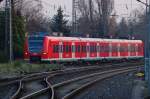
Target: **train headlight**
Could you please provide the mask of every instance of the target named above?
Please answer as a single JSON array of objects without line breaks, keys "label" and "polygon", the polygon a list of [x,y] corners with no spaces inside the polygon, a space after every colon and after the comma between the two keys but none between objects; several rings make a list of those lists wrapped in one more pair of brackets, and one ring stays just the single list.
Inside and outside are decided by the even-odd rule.
[{"label": "train headlight", "polygon": [[29,53],[25,52],[25,56],[26,55]]},{"label": "train headlight", "polygon": [[43,55],[44,55],[48,54],[44,52]]}]

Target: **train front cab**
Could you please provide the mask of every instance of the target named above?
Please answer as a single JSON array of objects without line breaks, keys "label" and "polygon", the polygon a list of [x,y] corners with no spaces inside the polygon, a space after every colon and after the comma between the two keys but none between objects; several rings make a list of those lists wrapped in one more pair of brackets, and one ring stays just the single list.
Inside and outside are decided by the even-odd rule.
[{"label": "train front cab", "polygon": [[24,46],[24,59],[30,61],[41,61],[41,58],[43,54],[44,54],[46,58],[47,55],[45,53],[49,53],[45,50],[48,50],[44,48],[47,48],[42,46],[46,46],[48,42],[47,41],[46,36],[42,36],[38,34],[35,35],[31,35],[27,37],[26,38]]}]

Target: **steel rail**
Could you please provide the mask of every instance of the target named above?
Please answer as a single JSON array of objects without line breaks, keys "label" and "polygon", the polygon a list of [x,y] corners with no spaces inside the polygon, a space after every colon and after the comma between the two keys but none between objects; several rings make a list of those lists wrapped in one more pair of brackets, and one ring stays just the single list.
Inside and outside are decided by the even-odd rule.
[{"label": "steel rail", "polygon": [[[105,74],[119,71],[119,73],[122,69],[124,71],[125,70],[132,69],[136,67],[127,67],[129,68],[124,68],[111,70],[98,73],[94,73],[89,75],[82,76],[77,78],[66,81],[65,81],[61,83],[56,84],[52,86],[53,90],[57,89],[58,88],[63,87],[75,82],[83,80],[83,81],[90,78],[94,78],[92,77],[97,76],[99,77],[99,75],[105,75]],[[55,90],[54,93],[51,95],[53,95],[51,99],[54,99],[55,97]]]},{"label": "steel rail", "polygon": [[[16,99],[19,95],[19,94],[23,88],[23,83],[26,82],[41,78],[42,78],[41,75],[46,75],[46,76],[50,75],[51,73],[51,75],[63,73],[67,71],[72,72],[80,70],[84,70],[89,69],[96,68],[99,66],[92,66],[94,67],[89,66],[85,67],[81,67],[64,70],[61,70],[50,72],[37,73],[28,75],[24,77],[20,80],[16,81],[19,83],[19,86],[16,92],[17,93],[13,93],[15,94],[10,98],[12,99]],[[27,95],[23,97],[25,99],[26,98],[35,96],[49,89],[51,89],[51,86],[49,82],[48,81],[47,77],[46,78],[46,82],[48,85],[48,87],[37,91]],[[52,92],[53,94],[53,89]]]},{"label": "steel rail", "polygon": [[22,78],[19,82],[19,86],[17,90],[11,98],[12,99],[16,99],[19,95],[20,94],[22,89],[23,89],[23,83],[25,83],[25,82],[34,80],[41,79],[45,77],[50,74],[52,74],[60,71],[52,71],[54,72],[49,72],[37,73],[29,75],[26,76]]},{"label": "steel rail", "polygon": [[114,64],[110,65],[106,65],[105,67],[105,65],[101,67],[102,66],[93,66],[81,67],[69,69],[64,70],[60,70],[51,72],[35,73],[35,74],[28,75],[24,77],[19,81],[19,85],[18,89],[15,94],[10,98],[12,99],[16,99],[19,95],[21,91],[23,88],[23,83],[26,82],[41,78],[42,78],[42,74],[44,79],[45,76],[46,84],[49,86],[47,87],[46,87],[40,90],[38,90],[23,97],[22,98],[22,99],[26,99],[30,97],[34,97],[39,95],[40,94],[44,94],[44,92],[51,91],[52,93],[52,99],[54,95],[54,88],[53,88],[51,83],[49,82],[49,78],[51,77],[55,77],[53,76],[58,75],[66,73],[71,73],[76,72],[89,70],[107,67],[114,65],[121,65],[119,64]]},{"label": "steel rail", "polygon": [[[137,63],[133,63],[135,64],[116,64],[108,65],[100,67],[100,66],[92,68],[82,69],[84,70],[81,69],[77,71],[74,70],[73,72],[64,72],[52,75],[49,76],[48,79],[52,86],[54,82],[55,85],[55,83],[59,83],[60,81],[57,81],[57,79],[63,78],[63,75],[64,77],[67,73],[69,75],[74,73],[78,73],[80,75],[76,75],[78,76],[82,75],[80,76],[84,75],[86,75],[81,73],[88,72],[89,70],[89,72],[93,71],[94,72],[99,71],[97,72],[103,71],[100,69],[104,69],[111,68],[109,69],[116,68],[117,69],[118,68],[129,65],[134,65],[132,66],[137,65]],[[68,80],[68,78],[66,79],[67,78],[63,79],[60,79],[63,81],[60,82],[64,81],[64,80]]]},{"label": "steel rail", "polygon": [[77,96],[80,92],[84,92],[82,91],[86,89],[91,86],[92,86],[96,83],[109,78],[116,75],[121,74],[128,72],[134,71],[137,69],[135,68],[136,69],[123,70],[124,71],[115,72],[111,73],[100,78],[94,80],[90,82],[83,85],[69,93],[65,95],[62,99],[72,99],[72,97],[76,95]]}]

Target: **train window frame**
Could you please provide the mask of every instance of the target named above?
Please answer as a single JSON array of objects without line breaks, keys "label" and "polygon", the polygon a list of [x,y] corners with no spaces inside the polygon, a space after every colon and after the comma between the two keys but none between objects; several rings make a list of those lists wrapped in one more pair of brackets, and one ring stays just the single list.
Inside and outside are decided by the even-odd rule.
[{"label": "train window frame", "polygon": [[103,54],[104,50],[104,46],[102,45],[100,45],[100,52],[102,52]]},{"label": "train window frame", "polygon": [[69,53],[69,45],[67,43],[66,48],[66,53]]},{"label": "train window frame", "polygon": [[81,50],[84,54],[86,51],[86,46],[84,45],[81,46]]},{"label": "train window frame", "polygon": [[69,45],[69,54],[72,50],[71,45]]},{"label": "train window frame", "polygon": [[76,45],[75,48],[76,46],[76,52],[79,53],[81,52],[80,47],[80,45]]},{"label": "train window frame", "polygon": [[90,46],[88,44],[86,47],[87,52],[89,53],[90,51]]},{"label": "train window frame", "polygon": [[59,45],[59,53],[62,53],[63,51],[63,47],[62,46],[64,45]]},{"label": "train window frame", "polygon": [[59,45],[55,44],[53,46],[53,53],[59,53]]},{"label": "train window frame", "polygon": [[76,52],[75,49],[75,45],[72,45],[72,52]]},{"label": "train window frame", "polygon": [[112,45],[112,47],[111,51],[114,52],[118,52],[118,50],[117,45]]},{"label": "train window frame", "polygon": [[66,45],[63,45],[63,53],[67,52],[66,51]]}]

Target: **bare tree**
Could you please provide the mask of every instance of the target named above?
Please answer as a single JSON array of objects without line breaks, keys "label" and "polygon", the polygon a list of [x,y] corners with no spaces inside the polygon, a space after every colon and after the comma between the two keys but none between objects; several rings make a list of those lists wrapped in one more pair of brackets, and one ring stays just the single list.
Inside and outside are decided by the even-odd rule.
[{"label": "bare tree", "polygon": [[109,21],[108,24],[108,29],[109,27],[108,31],[108,35],[112,38],[116,38],[117,34],[117,24],[115,16],[112,16]]},{"label": "bare tree", "polygon": [[50,31],[50,30],[47,25],[48,25],[48,22],[44,16],[43,18],[43,12],[42,14],[43,9],[42,2],[41,0],[14,0],[13,3],[14,3],[13,6],[14,4],[15,13],[17,13],[19,15],[24,16],[26,23],[26,28],[27,32],[31,32],[36,31],[34,32],[43,31]]},{"label": "bare tree", "polygon": [[78,7],[80,15],[79,21],[79,25],[80,29],[79,27],[80,32],[84,32],[88,33],[92,35],[96,35],[93,33],[96,33],[98,37],[100,36],[104,36],[104,32],[106,35],[108,32],[108,23],[109,17],[113,10],[114,6],[114,0],[88,0],[88,2],[85,1],[87,0],[80,0],[79,7]]}]

